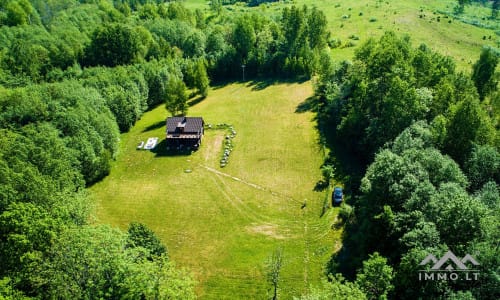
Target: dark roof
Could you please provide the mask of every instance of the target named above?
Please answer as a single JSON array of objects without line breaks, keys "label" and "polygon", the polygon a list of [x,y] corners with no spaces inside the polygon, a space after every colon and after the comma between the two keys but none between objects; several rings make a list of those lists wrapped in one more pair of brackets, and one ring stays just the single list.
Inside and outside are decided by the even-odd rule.
[{"label": "dark roof", "polygon": [[203,118],[199,117],[168,117],[166,122],[167,124],[167,134],[180,133],[177,129],[179,127],[184,127],[183,134],[201,134],[203,127],[204,123]]}]

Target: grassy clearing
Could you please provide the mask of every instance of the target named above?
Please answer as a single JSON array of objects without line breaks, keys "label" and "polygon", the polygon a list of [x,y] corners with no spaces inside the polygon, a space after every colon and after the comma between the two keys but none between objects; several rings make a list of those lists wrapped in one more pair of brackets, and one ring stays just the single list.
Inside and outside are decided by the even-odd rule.
[{"label": "grassy clearing", "polygon": [[[266,297],[269,287],[266,281],[266,260],[276,248],[282,247],[284,251],[283,281],[280,292],[285,299],[301,294],[312,284],[318,283],[330,254],[337,249],[340,232],[330,229],[337,212],[334,208],[320,218],[325,193],[312,191],[314,186],[321,176],[319,168],[322,162],[322,154],[317,142],[312,113],[295,113],[297,106],[312,94],[311,82],[297,84],[262,84],[254,85],[232,84],[211,91],[209,97],[190,109],[190,116],[202,115],[207,123],[231,123],[237,132],[228,166],[221,170],[219,163],[225,131],[207,130],[201,149],[189,156],[159,156],[152,152],[134,150],[138,142],[154,136],[164,138],[164,120],[167,114],[162,106],[147,113],[129,133],[122,135],[121,152],[108,177],[89,190],[96,200],[98,222],[110,223],[123,229],[132,221],[143,222],[152,228],[168,247],[173,260],[192,271],[199,282],[198,293],[203,299],[261,299]],[[305,201],[308,206],[300,208]]]}]

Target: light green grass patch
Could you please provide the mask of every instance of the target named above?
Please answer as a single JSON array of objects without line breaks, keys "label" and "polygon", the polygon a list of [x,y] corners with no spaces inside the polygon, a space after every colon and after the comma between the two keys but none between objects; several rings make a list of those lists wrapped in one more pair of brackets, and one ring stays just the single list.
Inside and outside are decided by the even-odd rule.
[{"label": "light green grass patch", "polygon": [[[295,113],[297,106],[313,94],[311,82],[297,84],[232,84],[211,90],[210,96],[190,109],[189,116],[202,116],[207,124],[231,123],[237,132],[229,163],[225,168],[219,168],[224,130],[207,130],[200,149],[189,156],[158,156],[152,152],[135,149],[137,142],[157,135],[163,141],[165,134],[164,121],[167,115],[165,107],[159,107],[145,114],[129,133],[122,135],[121,151],[108,177],[89,189],[96,200],[98,222],[110,223],[123,229],[132,221],[142,222],[151,227],[168,247],[171,258],[180,266],[191,269],[199,283],[198,294],[202,299],[261,299],[266,297],[269,287],[266,281],[266,260],[277,247],[284,248],[284,262],[280,292],[284,299],[304,293],[311,284],[317,284],[323,275],[323,269],[331,254],[339,248],[340,231],[330,229],[336,215],[335,209],[320,217],[325,193],[312,191],[316,182],[321,179],[320,168],[323,158],[311,112]],[[305,201],[307,207],[301,208]]]}]

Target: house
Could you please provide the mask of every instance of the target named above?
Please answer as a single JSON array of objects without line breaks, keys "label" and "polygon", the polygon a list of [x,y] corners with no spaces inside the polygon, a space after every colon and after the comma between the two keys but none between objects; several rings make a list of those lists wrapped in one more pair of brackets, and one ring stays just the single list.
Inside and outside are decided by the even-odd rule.
[{"label": "house", "polygon": [[168,117],[166,121],[166,139],[167,147],[174,147],[178,148],[189,147],[197,148],[200,146],[203,134],[204,134],[204,122],[203,118],[199,117]]}]

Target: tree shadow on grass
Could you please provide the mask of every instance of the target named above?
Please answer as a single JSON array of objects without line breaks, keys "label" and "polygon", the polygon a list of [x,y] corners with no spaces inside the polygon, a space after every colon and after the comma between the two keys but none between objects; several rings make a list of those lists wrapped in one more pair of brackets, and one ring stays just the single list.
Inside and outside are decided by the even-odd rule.
[{"label": "tree shadow on grass", "polygon": [[253,91],[258,91],[263,90],[273,85],[282,84],[304,83],[305,82],[310,79],[306,78],[291,79],[275,78],[269,78],[267,79],[258,79],[250,81],[246,84],[247,87],[251,87],[252,92]]},{"label": "tree shadow on grass", "polygon": [[182,156],[190,156],[194,151],[196,151],[191,148],[175,149],[177,148],[172,147],[168,147],[167,144],[166,139],[164,139],[159,143],[157,144],[155,148],[150,151],[154,153],[155,153],[155,157],[166,157],[171,156],[169,157]]},{"label": "tree shadow on grass", "polygon": [[205,99],[207,98],[204,96],[198,96],[198,97],[190,99],[187,104],[189,105],[187,106],[193,106],[201,102]]},{"label": "tree shadow on grass", "polygon": [[217,90],[225,87],[231,84],[236,83],[243,84],[247,87],[251,87],[253,91],[259,91],[264,89],[270,86],[278,84],[284,84],[303,83],[309,80],[309,77],[301,76],[303,77],[295,78],[271,77],[265,78],[267,77],[259,77],[243,81],[240,79],[223,79],[215,80],[211,82],[210,86],[212,90]]},{"label": "tree shadow on grass", "polygon": [[159,128],[167,126],[164,120],[161,121],[159,121],[146,127],[142,132],[146,132],[158,129]]},{"label": "tree shadow on grass", "polygon": [[302,102],[296,107],[295,113],[304,113],[310,111],[314,112],[317,111],[318,104],[316,96],[310,96]]},{"label": "tree shadow on grass", "polygon": [[316,192],[321,192],[325,191],[328,187],[329,183],[323,179],[320,179],[315,185],[313,190]]},{"label": "tree shadow on grass", "polygon": [[232,80],[224,79],[222,80],[215,80],[210,82],[210,87],[212,90],[216,90],[221,89],[233,83],[240,82],[237,80]]}]

